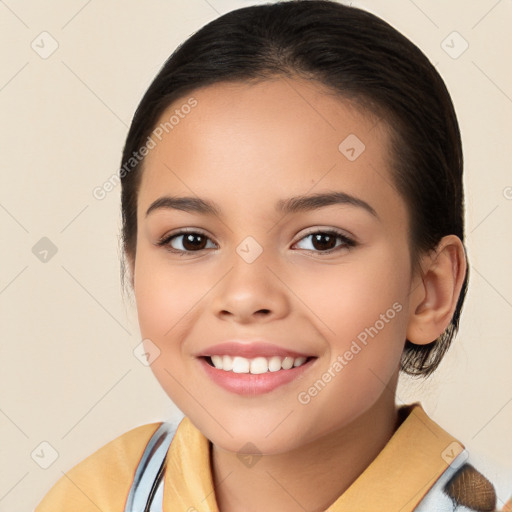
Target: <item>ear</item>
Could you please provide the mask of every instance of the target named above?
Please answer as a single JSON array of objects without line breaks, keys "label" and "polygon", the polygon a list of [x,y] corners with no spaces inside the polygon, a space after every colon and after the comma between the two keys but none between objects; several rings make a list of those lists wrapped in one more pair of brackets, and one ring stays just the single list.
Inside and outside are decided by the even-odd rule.
[{"label": "ear", "polygon": [[449,235],[442,238],[435,250],[423,256],[420,266],[422,270],[411,282],[411,290],[409,298],[409,321],[407,331],[407,339],[414,344],[423,345],[435,341],[445,330],[450,323],[453,316],[466,274],[467,262],[464,247],[460,239],[455,235]]}]

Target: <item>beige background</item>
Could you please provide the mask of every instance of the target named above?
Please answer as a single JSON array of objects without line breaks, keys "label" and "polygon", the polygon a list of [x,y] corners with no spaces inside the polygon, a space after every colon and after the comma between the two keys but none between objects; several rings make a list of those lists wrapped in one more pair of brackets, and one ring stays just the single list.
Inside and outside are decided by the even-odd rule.
[{"label": "beige background", "polygon": [[[151,373],[132,353],[140,341],[134,308],[122,298],[119,276],[119,186],[102,201],[93,198],[92,190],[106,181],[118,168],[124,138],[135,107],[161,65],[176,46],[198,28],[226,11],[258,2],[237,0],[63,1],[8,0],[0,3],[0,31],[2,39],[2,64],[0,68],[1,150],[0,226],[2,234],[0,276],[0,318],[2,334],[0,366],[0,511],[30,511],[62,473],[111,439],[140,424],[167,419],[179,419],[180,413],[161,389]],[[421,401],[429,414],[473,451],[497,486],[501,503],[512,491],[512,275],[510,271],[512,203],[511,144],[512,104],[511,41],[512,3],[508,0],[453,1],[395,0],[384,2],[370,0],[352,3],[377,13],[410,38],[428,55],[446,81],[459,116],[465,152],[468,247],[472,273],[460,334],[436,375],[425,382],[402,379],[398,394],[398,402]],[[44,263],[32,252],[35,245],[45,236],[58,248]],[[39,466],[50,463],[53,449],[59,456],[46,470]],[[470,45],[457,59],[452,57],[462,49],[465,41]],[[59,46],[53,54],[46,56],[56,42]]]}]

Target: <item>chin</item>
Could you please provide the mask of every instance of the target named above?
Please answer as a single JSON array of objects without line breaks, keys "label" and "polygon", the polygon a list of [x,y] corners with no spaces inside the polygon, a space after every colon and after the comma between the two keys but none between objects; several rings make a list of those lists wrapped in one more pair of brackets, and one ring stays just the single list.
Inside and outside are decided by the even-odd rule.
[{"label": "chin", "polygon": [[[216,418],[220,424],[208,417],[198,419],[191,415],[187,415],[198,430],[216,446],[223,450],[235,453],[249,453],[253,444],[259,453],[267,455],[275,455],[292,450],[301,444],[300,430],[280,429],[272,432],[282,419],[272,422],[271,426],[261,422],[257,424],[249,419],[232,422],[224,421],[220,418]],[[221,425],[227,425],[225,429]]]}]

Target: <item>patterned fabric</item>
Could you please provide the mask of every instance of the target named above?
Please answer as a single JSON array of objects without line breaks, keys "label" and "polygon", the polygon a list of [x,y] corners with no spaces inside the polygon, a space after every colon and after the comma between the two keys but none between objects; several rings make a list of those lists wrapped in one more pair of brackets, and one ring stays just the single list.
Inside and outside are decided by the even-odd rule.
[{"label": "patterned fabric", "polygon": [[417,507],[414,512],[496,512],[496,493],[493,485],[469,463],[465,462],[468,458],[468,454],[465,449],[452,463],[434,485]]}]

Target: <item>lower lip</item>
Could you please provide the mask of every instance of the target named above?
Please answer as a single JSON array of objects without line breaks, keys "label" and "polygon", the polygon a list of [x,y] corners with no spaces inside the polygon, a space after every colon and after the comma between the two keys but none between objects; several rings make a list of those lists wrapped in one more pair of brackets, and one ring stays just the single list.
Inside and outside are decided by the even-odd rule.
[{"label": "lower lip", "polygon": [[281,370],[274,372],[268,371],[262,374],[238,373],[218,369],[210,365],[205,358],[200,357],[199,361],[207,375],[217,384],[223,388],[231,392],[242,395],[250,395],[252,396],[267,393],[294,380],[304,374],[313,364],[316,358],[312,358],[301,366],[295,367],[288,370]]}]

